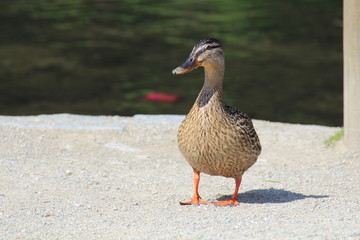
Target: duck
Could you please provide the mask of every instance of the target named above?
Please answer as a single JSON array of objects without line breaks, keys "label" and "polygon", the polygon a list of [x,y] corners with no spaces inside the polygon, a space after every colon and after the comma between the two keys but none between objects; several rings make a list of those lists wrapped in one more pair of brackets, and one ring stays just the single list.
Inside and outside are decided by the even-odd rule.
[{"label": "duck", "polygon": [[[179,150],[192,168],[193,170],[194,191],[193,198],[187,202],[180,202],[181,205],[189,205],[212,204],[220,206],[234,206],[239,204],[238,199],[238,193],[244,172],[248,170],[256,161],[261,152],[261,144],[251,119],[244,113],[228,105],[223,102],[223,83],[225,67],[224,51],[221,42],[214,38],[206,38],[198,42],[193,48],[189,56],[184,63],[172,71],[173,75],[185,74],[200,67],[204,68],[205,79],[202,88],[189,112],[179,126],[177,137]],[[230,199],[226,200],[210,202],[204,201],[200,196],[198,191],[201,173],[216,176],[222,176],[235,179],[235,189],[233,194]]]}]

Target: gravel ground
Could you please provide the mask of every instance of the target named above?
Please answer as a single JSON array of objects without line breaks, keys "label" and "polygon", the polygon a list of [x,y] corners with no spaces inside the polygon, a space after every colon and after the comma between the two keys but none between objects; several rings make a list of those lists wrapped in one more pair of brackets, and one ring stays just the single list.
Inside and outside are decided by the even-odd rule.
[{"label": "gravel ground", "polygon": [[[341,141],[332,147],[326,147],[324,141],[337,132],[340,128],[279,123],[253,120],[263,146],[263,151],[257,163],[244,175],[239,194],[240,205],[235,207],[218,207],[213,205],[191,206],[180,206],[178,201],[187,201],[193,196],[192,169],[183,158],[177,148],[176,133],[183,116],[166,115],[137,115],[133,117],[103,116],[86,116],[60,114],[25,117],[0,116],[0,239],[7,239],[285,239],[360,239],[360,155],[345,149]],[[210,176],[204,174],[200,183],[200,193],[204,200],[212,201],[231,196],[234,186],[234,179]]]}]

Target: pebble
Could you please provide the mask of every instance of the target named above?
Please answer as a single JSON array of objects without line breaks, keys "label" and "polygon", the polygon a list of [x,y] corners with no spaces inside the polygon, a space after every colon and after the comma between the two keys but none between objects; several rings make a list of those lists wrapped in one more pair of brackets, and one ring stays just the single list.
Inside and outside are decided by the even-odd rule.
[{"label": "pebble", "polygon": [[[154,116],[140,115],[133,117],[84,116],[67,114],[21,117],[0,116],[0,123],[5,120],[7,124],[0,124],[1,138],[8,141],[0,140],[0,160],[1,170],[0,192],[1,239],[27,238],[42,239],[162,239],[304,239],[357,239],[360,235],[359,218],[357,212],[360,208],[359,184],[360,155],[344,150],[338,151],[334,148],[326,148],[322,142],[339,130],[337,128],[313,127],[253,120],[263,146],[263,152],[258,162],[244,175],[239,194],[240,205],[236,207],[217,207],[212,205],[192,206],[180,206],[179,201],[191,200],[193,190],[192,170],[177,149],[176,136],[177,129],[184,116]],[[199,190],[204,200],[213,201],[222,196],[231,196],[234,186],[233,179],[202,175]]]}]

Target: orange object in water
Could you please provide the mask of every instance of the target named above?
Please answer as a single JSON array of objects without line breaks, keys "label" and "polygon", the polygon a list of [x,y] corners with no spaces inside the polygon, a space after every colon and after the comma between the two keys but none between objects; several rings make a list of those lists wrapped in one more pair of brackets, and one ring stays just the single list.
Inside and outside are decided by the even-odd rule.
[{"label": "orange object in water", "polygon": [[153,92],[145,95],[145,99],[148,101],[161,102],[166,102],[170,103],[175,102],[179,100],[179,96],[174,94],[161,93]]}]

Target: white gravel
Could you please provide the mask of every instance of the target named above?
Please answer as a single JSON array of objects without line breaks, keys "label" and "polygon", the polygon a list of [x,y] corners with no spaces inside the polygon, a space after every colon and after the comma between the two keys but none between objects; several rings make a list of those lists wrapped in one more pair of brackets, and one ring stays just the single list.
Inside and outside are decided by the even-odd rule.
[{"label": "white gravel", "polygon": [[[192,171],[177,149],[176,133],[183,116],[163,115],[137,115],[133,117],[103,116],[86,116],[60,114],[23,117],[0,116],[0,239],[285,239],[360,239],[360,155],[345,149],[340,141],[333,147],[326,147],[323,141],[337,132],[339,128],[278,123],[253,120],[264,149],[258,161],[244,176],[239,196],[240,205],[236,207],[217,207],[212,205],[192,206],[180,206],[178,201],[187,201],[193,196]],[[199,193],[206,200],[222,199],[232,194],[234,186],[233,179],[203,175]]]}]

